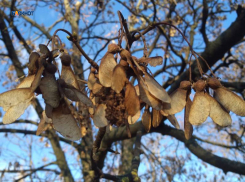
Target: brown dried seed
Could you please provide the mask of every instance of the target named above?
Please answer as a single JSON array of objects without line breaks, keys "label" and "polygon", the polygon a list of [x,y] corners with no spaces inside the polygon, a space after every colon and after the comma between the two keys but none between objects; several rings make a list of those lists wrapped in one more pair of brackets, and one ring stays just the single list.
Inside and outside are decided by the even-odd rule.
[{"label": "brown dried seed", "polygon": [[219,80],[215,78],[208,78],[207,80],[207,84],[210,88],[215,89],[216,89],[220,87],[222,87],[222,86]]},{"label": "brown dried seed", "polygon": [[56,66],[54,64],[48,63],[45,69],[47,71],[51,74],[55,74],[55,73],[57,70]]},{"label": "brown dried seed", "polygon": [[120,93],[124,86],[126,81],[128,81],[126,75],[124,68],[119,64],[114,68],[113,72],[111,82],[112,80],[111,87],[116,93]]},{"label": "brown dried seed", "polygon": [[196,92],[190,111],[189,118],[189,122],[193,125],[198,125],[202,124],[206,120],[209,115],[210,111],[210,107],[209,100],[205,97],[205,93],[203,92]]},{"label": "brown dried seed", "polygon": [[31,85],[31,89],[33,92],[37,89],[40,84],[41,80],[41,76],[42,76],[44,70],[44,66],[41,66],[38,71],[37,74],[36,74],[34,79]]},{"label": "brown dried seed", "polygon": [[134,116],[140,109],[140,102],[135,90],[134,86],[129,82],[126,86],[125,95],[124,105],[125,105],[127,113],[128,113],[128,115]]},{"label": "brown dried seed", "polygon": [[204,80],[199,80],[193,84],[193,88],[194,88],[196,92],[200,92],[204,90],[206,86],[206,84]]},{"label": "brown dried seed", "polygon": [[101,84],[97,83],[95,83],[92,90],[92,93],[95,94],[99,93],[103,87]]},{"label": "brown dried seed", "polygon": [[189,81],[183,81],[180,83],[180,87],[179,88],[186,90],[192,89],[191,88],[191,82]]},{"label": "brown dried seed", "polygon": [[230,116],[228,112],[224,110],[220,104],[212,97],[208,94],[205,94],[205,97],[209,100],[210,106],[210,113],[209,115],[215,123],[221,126],[227,126],[231,125],[232,121]]},{"label": "brown dried seed", "polygon": [[94,73],[92,72],[90,72],[88,79],[88,83],[87,84],[89,89],[92,90],[94,85],[97,81],[97,78],[96,78]]},{"label": "brown dried seed", "polygon": [[39,48],[41,53],[44,54],[49,54],[50,51],[49,50],[46,45],[42,44],[39,44]]},{"label": "brown dried seed", "polygon": [[52,115],[53,107],[46,103],[45,109],[45,113],[44,111],[46,117],[51,118],[52,118]]},{"label": "brown dried seed", "polygon": [[192,102],[189,97],[190,96],[188,96],[185,108],[184,119],[184,129],[185,137],[188,141],[191,137],[193,132],[193,127],[191,123],[189,121],[190,107],[191,109]]},{"label": "brown dried seed", "polygon": [[221,87],[214,90],[214,97],[227,111],[231,111],[240,116],[245,116],[245,101],[240,97],[224,87]]},{"label": "brown dried seed", "polygon": [[71,62],[71,56],[69,54],[63,53],[61,57],[60,55],[60,57],[62,64],[62,65],[66,66],[70,66]]},{"label": "brown dried seed", "polygon": [[106,53],[104,57],[102,58],[101,63],[99,67],[99,80],[101,84],[105,87],[111,87],[113,70],[117,64],[115,60],[114,55],[111,53]]},{"label": "brown dried seed", "polygon": [[145,110],[142,117],[142,123],[147,133],[148,132],[149,132],[151,128],[151,115],[149,111],[147,110]]},{"label": "brown dried seed", "polygon": [[145,84],[147,85],[148,89],[149,92],[155,97],[163,102],[168,103],[172,102],[171,101],[171,99],[168,94],[154,78],[147,73],[145,73]]},{"label": "brown dried seed", "polygon": [[108,52],[111,53],[115,54],[116,53],[120,52],[120,47],[116,44],[112,43],[108,45]]},{"label": "brown dried seed", "polygon": [[106,106],[105,104],[100,104],[97,108],[94,115],[93,119],[94,123],[94,125],[98,127],[102,127],[107,126],[109,122],[108,121],[105,116],[106,116],[106,111],[105,111],[107,107]]},{"label": "brown dried seed", "polygon": [[163,117],[161,113],[160,112],[160,111],[153,109],[152,110],[152,126],[154,127],[158,127],[159,126],[161,122]]}]

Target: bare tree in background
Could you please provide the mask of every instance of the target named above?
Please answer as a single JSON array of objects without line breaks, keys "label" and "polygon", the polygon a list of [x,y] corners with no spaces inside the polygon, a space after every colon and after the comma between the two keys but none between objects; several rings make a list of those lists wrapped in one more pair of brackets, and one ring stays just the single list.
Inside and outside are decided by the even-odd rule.
[{"label": "bare tree in background", "polygon": [[[214,73],[220,78],[221,84],[244,98],[245,81],[244,54],[245,16],[244,1],[169,1],[159,0],[105,1],[98,0],[92,1],[8,1],[2,0],[0,4],[1,58],[1,76],[2,92],[15,88],[17,77],[21,82],[28,71],[28,58],[33,50],[38,50],[38,44],[46,44],[52,38],[56,29],[63,28],[72,34],[68,39],[59,32],[65,51],[71,55],[71,65],[79,85],[80,90],[84,92],[88,91],[87,85],[88,75],[92,65],[96,69],[105,56],[109,44],[123,41],[122,48],[129,51],[134,56],[141,58],[147,48],[147,57],[163,56],[163,63],[159,66],[150,68],[154,77],[170,95],[179,88],[181,82],[189,79],[190,74],[188,65],[191,61],[191,74],[193,82],[201,78],[199,66],[208,77]],[[32,181],[98,181],[102,179],[116,181],[210,181],[244,181],[245,170],[245,146],[244,142],[245,122],[244,118],[231,113],[232,119],[232,125],[225,127],[220,127],[209,119],[200,126],[195,126],[192,138],[183,132],[184,124],[184,114],[175,115],[182,129],[176,129],[169,124],[170,118],[162,117],[157,127],[147,127],[140,120],[131,125],[119,124],[110,131],[106,131],[106,127],[97,128],[91,119],[88,107],[81,102],[77,105],[82,131],[82,139],[74,142],[60,135],[51,127],[36,137],[36,131],[45,107],[41,97],[37,96],[31,107],[25,113],[26,119],[20,119],[9,125],[1,124],[0,132],[2,137],[0,147],[1,181]],[[34,13],[44,9],[57,13],[52,25],[41,24],[34,19],[36,15],[48,19],[44,14],[38,15]],[[16,17],[11,15],[11,11],[21,11],[23,10],[33,10],[34,16],[24,16]],[[201,59],[191,56],[194,51],[198,52],[200,56],[206,60],[207,64]],[[145,107],[142,111],[154,112]],[[129,81],[133,83],[137,75]],[[120,10],[123,15],[118,14],[116,10]],[[126,53],[120,57],[128,58]],[[124,31],[124,39],[120,40]],[[158,24],[164,20],[165,24]],[[207,65],[211,66],[211,72]],[[84,55],[80,48],[84,50]]]}]

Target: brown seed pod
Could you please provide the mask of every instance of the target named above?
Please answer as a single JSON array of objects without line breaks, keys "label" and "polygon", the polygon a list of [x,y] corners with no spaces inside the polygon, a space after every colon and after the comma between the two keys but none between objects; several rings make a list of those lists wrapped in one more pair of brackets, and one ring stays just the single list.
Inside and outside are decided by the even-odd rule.
[{"label": "brown seed pod", "polygon": [[45,101],[45,103],[50,105],[51,107],[56,108],[59,106],[60,100],[60,96],[58,88],[58,85],[55,76],[46,72],[44,77],[41,80],[39,87],[42,93],[42,96]]},{"label": "brown seed pod", "polygon": [[125,95],[124,105],[125,105],[127,113],[128,113],[128,115],[134,116],[139,110],[140,112],[140,102],[135,90],[134,86],[129,82],[126,86]]},{"label": "brown seed pod", "polygon": [[210,106],[210,113],[209,115],[215,123],[221,126],[227,126],[231,125],[232,121],[230,116],[228,112],[224,110],[220,104],[212,97],[208,94],[205,94],[205,97],[209,100]]},{"label": "brown seed pod", "polygon": [[192,102],[189,97],[189,94],[188,96],[185,108],[184,119],[184,129],[185,137],[188,141],[191,137],[193,132],[193,127],[191,123],[189,121],[190,107],[191,109]]},{"label": "brown seed pod", "polygon": [[224,87],[221,87],[214,90],[214,97],[227,111],[231,111],[240,116],[245,116],[245,101],[240,97]]},{"label": "brown seed pod", "polygon": [[215,78],[208,78],[207,80],[207,84],[210,88],[215,89],[216,89],[220,87],[222,87],[222,86],[219,80]]},{"label": "brown seed pod", "polygon": [[179,88],[182,89],[187,90],[191,89],[191,82],[189,81],[182,81],[180,84]]},{"label": "brown seed pod", "polygon": [[157,127],[159,126],[161,122],[163,117],[161,113],[160,112],[160,111],[153,109],[152,110],[152,126],[156,128]]},{"label": "brown seed pod", "polygon": [[38,64],[37,63],[40,56],[37,52],[32,52],[30,55],[29,60],[28,71],[28,75],[36,74],[36,73],[38,69],[37,65],[38,67]]},{"label": "brown seed pod", "polygon": [[154,78],[147,73],[145,73],[145,83],[147,86],[149,92],[155,97],[163,102],[168,103],[172,102],[171,101],[171,99],[168,94]]},{"label": "brown seed pod", "polygon": [[124,67],[128,67],[129,65],[127,61],[122,59],[121,59],[119,63],[120,65]]},{"label": "brown seed pod", "polygon": [[168,115],[167,118],[170,122],[176,129],[180,129],[179,123],[178,122],[175,116],[173,115]]},{"label": "brown seed pod", "polygon": [[45,68],[44,68],[43,64],[45,63],[45,59],[41,58],[38,60],[39,66],[39,70],[38,68],[37,74],[36,74],[31,86],[31,90],[34,91],[37,89],[40,84],[41,80],[41,77]]},{"label": "brown seed pod", "polygon": [[209,101],[206,97],[204,92],[196,92],[191,108],[190,107],[189,122],[193,125],[198,125],[202,124],[206,120],[209,115],[210,111],[210,106]]},{"label": "brown seed pod", "polygon": [[51,74],[55,74],[55,73],[57,70],[56,66],[54,64],[48,63],[45,69],[47,71]]},{"label": "brown seed pod", "polygon": [[62,56],[60,56],[61,61],[62,65],[66,66],[70,66],[71,62],[71,56],[69,54],[63,53]]},{"label": "brown seed pod", "polygon": [[64,101],[61,101],[59,107],[55,108],[52,113],[52,120],[54,129],[60,133],[63,136],[73,141],[79,140],[81,137],[80,127],[77,125],[77,121],[74,118],[69,109],[67,105]]},{"label": "brown seed pod", "polygon": [[35,75],[30,75],[25,78],[24,79],[20,84],[18,84],[16,88],[27,88],[31,87],[31,85],[35,78]]},{"label": "brown seed pod", "polygon": [[145,110],[142,117],[142,123],[147,133],[148,132],[149,132],[151,128],[151,115],[149,111],[150,110],[145,109]]},{"label": "brown seed pod", "polygon": [[[3,121],[4,124],[8,124],[12,123],[18,119],[24,112],[29,105],[31,104],[31,101],[33,97],[32,95],[31,97],[26,100],[25,100],[22,102],[20,102],[16,105],[14,105],[8,109],[3,117],[2,121]],[[16,94],[14,98],[18,97]],[[12,96],[13,98],[13,95]]]},{"label": "brown seed pod", "polygon": [[121,49],[117,44],[112,43],[108,45],[108,53],[110,53],[114,54],[120,52],[120,48]]},{"label": "brown seed pod", "polygon": [[193,87],[197,93],[198,92],[204,91],[204,90],[206,86],[206,84],[204,80],[199,80],[193,84]]},{"label": "brown seed pod", "polygon": [[106,53],[106,55],[102,58],[101,63],[99,67],[99,80],[101,84],[105,87],[111,87],[112,80],[113,70],[117,64],[115,60],[114,55],[111,53]]},{"label": "brown seed pod", "polygon": [[94,123],[95,126],[100,127],[104,127],[108,125],[109,123],[105,116],[106,116],[106,108],[107,108],[105,104],[100,104],[97,108],[94,115],[93,119]]},{"label": "brown seed pod", "polygon": [[44,54],[49,54],[50,52],[46,45],[42,44],[39,44],[39,48],[41,53]]},{"label": "brown seed pod", "polygon": [[122,67],[119,63],[113,70],[112,79],[111,78],[112,84],[111,82],[111,87],[116,93],[120,93],[124,86],[125,86],[125,82],[129,81],[128,80],[126,76],[125,69],[124,71],[123,65]]}]

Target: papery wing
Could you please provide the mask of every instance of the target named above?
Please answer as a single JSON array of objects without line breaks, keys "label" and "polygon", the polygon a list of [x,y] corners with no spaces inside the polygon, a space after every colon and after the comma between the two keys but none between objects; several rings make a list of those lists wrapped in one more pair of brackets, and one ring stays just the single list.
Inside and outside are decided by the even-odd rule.
[{"label": "papery wing", "polygon": [[104,127],[108,125],[109,123],[105,116],[106,116],[106,111],[105,111],[107,107],[106,106],[105,104],[100,104],[97,108],[94,115],[93,119],[94,123],[95,126],[100,127]]},{"label": "papery wing", "polygon": [[192,102],[189,97],[188,97],[185,108],[184,119],[184,129],[185,137],[188,141],[191,137],[193,132],[193,127],[192,125],[189,121],[190,107],[191,109]]},{"label": "papery wing", "polygon": [[138,96],[137,95],[136,91],[134,87],[131,83],[128,83],[126,86],[125,95],[125,99],[124,104],[126,108],[126,110],[128,114],[129,115],[134,116],[140,109],[140,101]]}]

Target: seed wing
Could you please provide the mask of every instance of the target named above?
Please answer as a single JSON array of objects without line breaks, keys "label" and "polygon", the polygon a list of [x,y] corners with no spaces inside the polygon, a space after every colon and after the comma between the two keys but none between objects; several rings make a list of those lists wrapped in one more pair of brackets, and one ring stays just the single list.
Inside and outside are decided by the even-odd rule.
[{"label": "seed wing", "polygon": [[103,127],[107,126],[109,122],[108,121],[105,116],[106,116],[106,111],[105,111],[107,107],[106,106],[105,104],[100,104],[97,108],[94,115],[93,119],[94,123],[95,126],[99,127]]},{"label": "seed wing", "polygon": [[6,111],[11,107],[16,105],[20,103],[25,101],[34,96],[34,94],[31,90],[30,88],[19,88],[21,89],[16,89],[5,92],[1,94],[0,95],[0,107],[3,107],[3,110]]},{"label": "seed wing", "polygon": [[206,98],[209,100],[210,106],[210,115],[209,115],[215,123],[221,126],[227,126],[231,125],[232,121],[230,116],[228,112],[224,110],[220,104],[212,97],[208,94],[205,94]]},{"label": "seed wing", "polygon": [[176,129],[180,129],[179,123],[178,122],[175,116],[173,115],[168,115],[167,118],[170,122]]},{"label": "seed wing", "polygon": [[70,66],[68,66],[62,65],[61,78],[62,79],[66,82],[66,83],[71,85],[77,89],[80,89],[76,78],[74,73]]},{"label": "seed wing", "polygon": [[111,87],[112,80],[113,70],[117,64],[115,60],[114,55],[112,53],[108,53],[102,58],[101,63],[99,67],[99,80],[101,84],[105,87]]},{"label": "seed wing", "polygon": [[142,117],[142,123],[147,133],[148,132],[149,132],[151,128],[151,115],[149,111],[147,110],[145,110]]},{"label": "seed wing", "polygon": [[128,83],[126,86],[125,95],[125,99],[124,104],[126,108],[126,110],[128,114],[129,115],[134,116],[140,109],[140,101],[138,96],[137,95],[136,91],[134,87],[131,83]]},{"label": "seed wing", "polygon": [[171,99],[165,89],[164,90],[155,79],[147,73],[145,73],[145,84],[147,85],[148,89],[149,92],[155,97],[163,102],[168,103],[172,102],[171,101]]},{"label": "seed wing", "polygon": [[153,109],[152,110],[152,126],[154,127],[158,127],[159,126],[161,122],[163,117],[161,113],[160,112],[160,111]]},{"label": "seed wing", "polygon": [[31,87],[32,82],[34,81],[35,75],[31,75],[26,77],[25,77],[23,81],[19,84],[18,84],[16,88],[27,88]]},{"label": "seed wing", "polygon": [[129,124],[133,124],[139,119],[141,115],[141,111],[140,110],[133,116],[129,115],[128,118],[128,122]]},{"label": "seed wing", "polygon": [[123,66],[122,66],[119,64],[114,68],[113,73],[111,81],[112,80],[111,86],[113,90],[117,93],[120,93],[123,88],[125,85],[125,83],[127,79],[126,74],[124,70]]},{"label": "seed wing", "polygon": [[33,97],[30,98],[13,106],[8,109],[3,118],[3,122],[4,124],[8,124],[12,123],[22,115],[26,109],[31,103],[31,100]]},{"label": "seed wing", "polygon": [[210,111],[210,106],[209,101],[205,96],[204,92],[196,92],[191,108],[190,107],[189,122],[193,125],[198,125],[202,124],[206,120],[209,115]]},{"label": "seed wing", "polygon": [[240,97],[229,90],[223,87],[221,87],[214,90],[214,96],[215,98],[226,110],[231,111],[240,116],[245,116],[245,101]]}]

